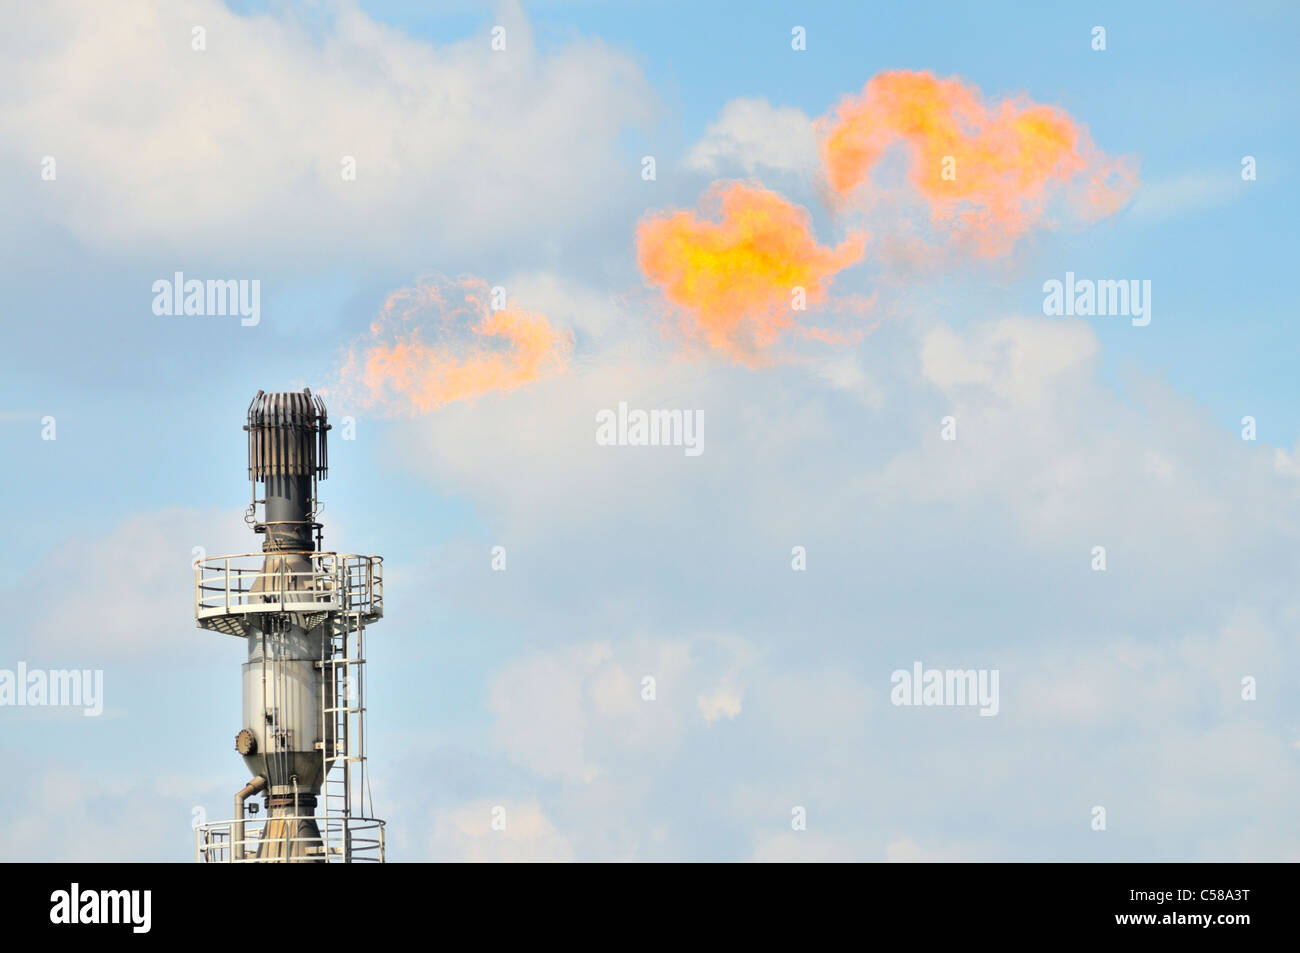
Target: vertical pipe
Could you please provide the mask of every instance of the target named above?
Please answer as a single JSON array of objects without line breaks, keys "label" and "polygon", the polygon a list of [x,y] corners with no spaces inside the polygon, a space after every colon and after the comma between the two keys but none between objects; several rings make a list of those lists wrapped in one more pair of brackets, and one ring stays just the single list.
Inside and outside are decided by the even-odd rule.
[{"label": "vertical pipe", "polygon": [[245,856],[244,842],[245,838],[244,811],[244,804],[247,799],[266,785],[266,777],[259,775],[253,779],[235,795],[235,817],[234,834],[231,845],[231,862],[235,862],[236,854],[241,861]]}]

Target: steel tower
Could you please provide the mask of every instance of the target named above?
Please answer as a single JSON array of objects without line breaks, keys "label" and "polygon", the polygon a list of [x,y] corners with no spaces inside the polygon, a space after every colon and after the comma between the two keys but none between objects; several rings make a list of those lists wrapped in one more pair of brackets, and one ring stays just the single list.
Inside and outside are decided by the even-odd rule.
[{"label": "steel tower", "polygon": [[[204,558],[195,563],[195,614],[198,627],[245,639],[248,659],[243,665],[243,713],[234,744],[252,778],[235,796],[234,819],[196,827],[196,858],[201,862],[312,863],[384,861],[384,822],[365,815],[370,793],[366,778],[364,663],[365,629],[383,616],[382,558],[323,551],[317,480],[327,477],[327,416],[323,402],[306,389],[297,393],[257,393],[247,411],[248,475],[253,491],[245,521],[263,538],[262,552]],[[258,819],[258,804],[244,804],[260,793],[266,812]]]}]

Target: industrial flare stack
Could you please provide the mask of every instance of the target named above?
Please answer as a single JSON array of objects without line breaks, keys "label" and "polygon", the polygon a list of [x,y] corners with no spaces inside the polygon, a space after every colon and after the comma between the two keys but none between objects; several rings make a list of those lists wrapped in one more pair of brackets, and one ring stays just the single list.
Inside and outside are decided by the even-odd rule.
[{"label": "industrial flare stack", "polygon": [[[323,551],[317,485],[327,474],[327,415],[322,401],[305,389],[301,393],[257,393],[247,410],[248,472],[253,494],[245,521],[263,538],[262,552],[205,558],[194,564],[197,626],[247,640],[247,660],[243,665],[242,721],[234,743],[252,779],[235,795],[234,820],[202,824],[196,828],[196,854],[200,862],[306,863],[384,861],[384,822],[365,815],[369,798],[365,756],[364,655],[366,627],[383,616],[382,558]],[[254,794],[262,796],[266,813],[259,819],[257,803],[245,804]]]}]

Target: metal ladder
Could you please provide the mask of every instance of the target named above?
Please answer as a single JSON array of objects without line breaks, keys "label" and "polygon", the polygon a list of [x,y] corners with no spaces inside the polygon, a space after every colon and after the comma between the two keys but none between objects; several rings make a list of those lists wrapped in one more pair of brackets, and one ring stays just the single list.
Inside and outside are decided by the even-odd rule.
[{"label": "metal ladder", "polygon": [[[333,724],[333,743],[321,742],[324,773],[322,786],[321,835],[327,860],[341,859],[345,863],[351,863],[351,843],[349,823],[352,817],[364,815],[364,638],[367,583],[367,566],[345,560],[337,568],[339,579],[339,610],[329,615],[330,656],[323,663],[322,728]],[[331,733],[327,730],[321,736],[327,740]]]}]

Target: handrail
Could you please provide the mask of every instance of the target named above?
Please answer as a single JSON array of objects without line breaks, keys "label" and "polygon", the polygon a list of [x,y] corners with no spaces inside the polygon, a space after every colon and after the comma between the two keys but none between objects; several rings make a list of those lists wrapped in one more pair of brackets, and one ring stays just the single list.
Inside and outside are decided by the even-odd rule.
[{"label": "handrail", "polygon": [[[344,862],[383,863],[385,859],[385,820],[369,817],[299,814],[267,816],[255,819],[244,818],[245,835],[237,840],[234,835],[240,822],[234,819],[206,823],[195,827],[196,861],[210,863],[279,863],[317,859],[330,863]],[[274,841],[283,852],[271,857],[257,858],[257,849],[264,841],[263,834],[269,824],[283,825],[286,834],[296,830],[299,821],[309,821],[316,825],[321,836],[277,836]],[[293,844],[307,848],[297,856],[291,856]]]},{"label": "handrail", "polygon": [[[284,611],[335,611],[357,612],[376,618],[382,616],[382,558],[377,556],[317,551],[261,552],[208,557],[195,562],[195,607],[197,620],[238,613]],[[308,568],[290,568],[290,557],[304,557]]]}]

